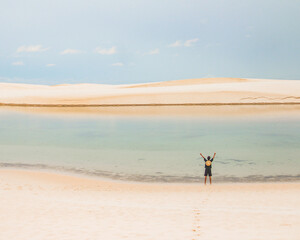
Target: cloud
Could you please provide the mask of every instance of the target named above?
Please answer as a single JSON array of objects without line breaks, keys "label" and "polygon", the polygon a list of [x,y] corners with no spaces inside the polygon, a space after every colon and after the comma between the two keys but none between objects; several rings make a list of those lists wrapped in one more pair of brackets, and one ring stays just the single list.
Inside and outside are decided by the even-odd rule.
[{"label": "cloud", "polygon": [[4,82],[17,83],[24,83],[41,84],[47,84],[49,83],[48,80],[40,78],[32,78],[30,79],[18,78],[15,77],[13,78],[2,77],[0,75],[0,82]]},{"label": "cloud", "polygon": [[18,62],[13,62],[12,65],[17,66],[23,66],[24,65],[23,61],[16,61]]},{"label": "cloud", "polygon": [[178,40],[173,43],[169,44],[168,47],[183,47],[181,46],[189,47],[194,46],[192,45],[200,40],[197,38],[194,39],[186,40],[183,44],[181,40]]},{"label": "cloud", "polygon": [[50,48],[43,48],[42,45],[29,45],[27,46],[23,45],[25,46],[20,46],[17,50],[18,53],[23,52],[41,52],[46,51]]},{"label": "cloud", "polygon": [[46,67],[52,67],[56,65],[57,64],[46,64]]},{"label": "cloud", "polygon": [[69,49],[71,48],[67,49],[66,49],[60,53],[61,55],[70,54],[74,54],[85,53],[83,51],[75,49]]},{"label": "cloud", "polygon": [[161,53],[160,52],[158,48],[157,48],[153,50],[152,50],[147,53],[149,55],[153,55]]},{"label": "cloud", "polygon": [[116,53],[117,51],[116,52],[116,47],[114,46],[110,48],[103,48],[97,47],[95,50],[96,53],[98,53],[102,55],[111,55]]},{"label": "cloud", "polygon": [[118,63],[113,63],[112,66],[117,66],[121,67],[125,65],[121,62],[116,62]]},{"label": "cloud", "polygon": [[180,40],[178,40],[173,43],[167,46],[170,47],[178,47],[182,46],[182,44]]},{"label": "cloud", "polygon": [[192,45],[200,40],[197,38],[194,39],[186,40],[184,44],[185,48],[186,47],[194,46]]}]

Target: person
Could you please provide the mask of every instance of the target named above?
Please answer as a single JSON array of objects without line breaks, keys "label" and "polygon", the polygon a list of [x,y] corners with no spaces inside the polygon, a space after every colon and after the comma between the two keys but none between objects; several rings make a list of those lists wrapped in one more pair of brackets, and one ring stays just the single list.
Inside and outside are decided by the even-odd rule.
[{"label": "person", "polygon": [[212,178],[211,180],[212,174],[211,170],[212,166],[211,163],[214,159],[216,154],[215,152],[212,159],[209,155],[207,158],[207,160],[202,154],[201,152],[200,154],[203,158],[205,162],[205,172],[204,174],[205,178],[204,183],[206,184],[207,179],[207,175],[209,175],[210,183],[211,184],[212,182]]}]

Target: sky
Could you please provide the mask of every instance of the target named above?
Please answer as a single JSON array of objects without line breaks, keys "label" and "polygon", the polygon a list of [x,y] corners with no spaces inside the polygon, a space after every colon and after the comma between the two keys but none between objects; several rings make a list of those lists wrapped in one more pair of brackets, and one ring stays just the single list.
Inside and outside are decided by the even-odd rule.
[{"label": "sky", "polygon": [[215,77],[266,78],[273,79],[300,79],[300,0],[150,0],[42,0],[1,0],[0,7],[0,82],[9,82],[53,85],[63,83],[129,84],[194,78]]}]

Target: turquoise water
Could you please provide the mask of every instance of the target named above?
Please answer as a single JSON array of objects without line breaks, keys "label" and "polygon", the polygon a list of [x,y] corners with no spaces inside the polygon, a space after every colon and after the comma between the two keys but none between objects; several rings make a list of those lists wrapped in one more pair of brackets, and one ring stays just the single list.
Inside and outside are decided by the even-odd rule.
[{"label": "turquoise water", "polygon": [[287,119],[270,117],[242,119],[238,117],[226,118],[158,116],[139,117],[135,116],[98,116],[90,117],[83,114],[79,116],[46,115],[0,111],[0,167],[53,170],[62,171],[121,180],[127,180],[157,182],[197,182],[203,180],[204,164],[198,153],[200,152],[207,156],[217,153],[212,169],[214,181],[222,182],[229,181],[292,181],[300,179],[300,118]]}]

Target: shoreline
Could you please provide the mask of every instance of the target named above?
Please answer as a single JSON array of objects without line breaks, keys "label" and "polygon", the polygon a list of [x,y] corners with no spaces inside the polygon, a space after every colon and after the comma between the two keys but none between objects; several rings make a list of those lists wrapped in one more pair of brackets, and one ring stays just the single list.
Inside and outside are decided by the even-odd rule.
[{"label": "shoreline", "polygon": [[284,103],[278,104],[269,103],[265,104],[258,103],[256,104],[251,104],[213,105],[209,104],[205,105],[153,105],[155,106],[147,105],[123,105],[119,106],[101,105],[96,106],[84,105],[85,106],[73,105],[68,106],[62,105],[13,105],[9,106],[0,104],[0,113],[17,113],[36,114],[47,115],[66,116],[89,117],[110,117],[114,116],[123,117],[182,117],[197,118],[201,117],[208,118],[225,119],[230,118],[237,119],[243,117],[252,117],[252,119],[257,119],[257,117],[275,117],[279,118],[298,117],[300,116],[300,104],[297,103],[293,104],[288,104]]},{"label": "shoreline", "polygon": [[[136,175],[122,176],[116,177],[113,171],[110,176],[105,170],[105,174],[101,175],[101,174],[88,171],[84,172],[81,170],[60,167],[54,166],[45,166],[42,164],[37,164],[38,166],[27,164],[22,163],[16,164],[22,166],[12,166],[15,164],[4,163],[0,163],[0,171],[19,171],[44,173],[55,174],[65,176],[70,176],[85,179],[92,179],[97,181],[114,182],[118,183],[139,184],[162,185],[180,185],[193,186],[198,185],[203,183],[204,179],[203,175],[199,173],[199,176],[172,176],[174,177],[166,176],[168,177],[160,176],[151,176],[147,175],[143,179],[143,175]],[[232,177],[220,176],[215,176],[212,178],[213,184],[229,184],[257,184],[268,183],[272,184],[283,183],[300,183],[300,174],[296,175],[268,175],[264,176],[260,175],[250,175],[242,177],[230,176]]]},{"label": "shoreline", "polygon": [[97,188],[102,185],[108,185],[119,190],[123,188],[129,190],[140,190],[144,191],[145,189],[168,190],[188,190],[193,192],[195,191],[197,192],[203,188],[208,187],[225,188],[229,187],[232,189],[236,188],[237,191],[240,188],[254,188],[259,186],[268,187],[275,186],[281,187],[285,185],[293,186],[300,191],[300,180],[296,181],[268,182],[214,182],[210,185],[208,180],[207,185],[204,185],[203,181],[199,182],[188,183],[178,182],[144,182],[132,181],[120,180],[105,178],[101,178],[76,174],[69,174],[65,172],[46,171],[34,169],[1,168],[0,168],[0,177],[10,177],[8,178],[20,177],[26,179],[30,179],[39,182],[40,180],[45,181],[49,184],[56,184],[63,185],[72,182],[72,184],[79,185],[89,186],[89,190],[91,186]]},{"label": "shoreline", "polygon": [[83,107],[81,108],[88,107],[152,107],[159,106],[157,107],[163,106],[170,107],[175,106],[173,107],[180,106],[238,106],[267,105],[300,105],[300,102],[255,102],[239,103],[234,102],[230,103],[177,103],[171,104],[173,103],[167,104],[169,103],[137,104],[32,104],[4,103],[0,103],[0,108],[1,106],[14,107]]}]

